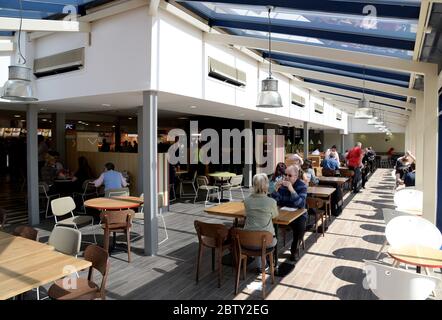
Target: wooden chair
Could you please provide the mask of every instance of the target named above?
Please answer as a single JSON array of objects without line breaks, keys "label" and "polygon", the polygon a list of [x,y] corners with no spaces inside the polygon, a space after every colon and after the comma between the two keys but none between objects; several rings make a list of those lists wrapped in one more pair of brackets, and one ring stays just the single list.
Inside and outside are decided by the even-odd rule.
[{"label": "wooden chair", "polygon": [[335,177],[336,175],[336,171],[331,169],[322,168],[322,176],[327,177]]},{"label": "wooden chair", "polygon": [[30,240],[37,241],[38,231],[35,229],[29,226],[19,226],[15,228],[12,234],[15,236],[19,236]]},{"label": "wooden chair", "polygon": [[130,263],[131,259],[130,250],[130,231],[132,223],[132,218],[135,214],[135,211],[128,209],[130,210],[112,211],[103,211],[100,216],[102,223],[102,227],[104,230],[104,249],[108,252],[109,248],[110,233],[113,232],[113,249],[116,245],[116,233],[124,233],[126,236],[127,242],[128,262]]},{"label": "wooden chair", "polygon": [[[233,229],[232,236],[234,243],[234,252],[236,259],[236,271],[235,294],[238,294],[240,271],[242,266],[245,279],[246,273],[247,257],[260,257],[262,264],[261,268],[262,274],[262,290],[263,298],[264,300],[266,295],[265,290],[265,280],[266,258],[269,257],[272,284],[274,284],[274,261],[273,257],[274,247],[268,247],[272,244],[273,236],[270,232],[264,231],[253,231],[238,229]],[[257,249],[250,249],[255,248]]]},{"label": "wooden chair", "polygon": [[[85,260],[90,261],[93,265],[89,268],[88,277],[86,278],[78,278],[71,280],[76,282],[76,286],[73,288],[65,288],[63,279],[58,280],[49,288],[48,293],[50,298],[58,300],[93,300],[99,298],[106,300],[105,289],[110,266],[109,261],[109,255],[107,251],[96,245],[89,245],[84,252],[84,256]],[[102,280],[100,286],[92,281],[93,271],[95,269],[102,274]]]},{"label": "wooden chair", "polygon": [[212,271],[215,271],[215,251],[217,251],[218,277],[218,287],[221,287],[222,279],[222,258],[223,254],[227,249],[231,250],[231,240],[229,234],[229,229],[225,225],[221,224],[216,224],[206,223],[196,220],[195,219],[194,224],[197,234],[199,242],[196,273],[196,282],[198,285],[199,279],[200,264],[202,257],[203,247],[211,248],[212,252]]},{"label": "wooden chair", "polygon": [[354,174],[354,171],[349,169],[340,169],[340,176],[343,177],[347,177],[350,179],[346,182],[347,186],[347,189],[350,190],[351,190],[352,182]]},{"label": "wooden chair", "polygon": [[319,198],[307,197],[306,201],[307,203],[307,208],[310,209],[314,209],[309,211],[309,215],[312,215],[311,212],[314,212],[315,220],[315,231],[317,234],[318,230],[318,222],[321,218],[322,235],[325,236],[325,230],[326,226],[324,223],[324,218],[325,210],[320,209],[324,207],[324,200]]}]

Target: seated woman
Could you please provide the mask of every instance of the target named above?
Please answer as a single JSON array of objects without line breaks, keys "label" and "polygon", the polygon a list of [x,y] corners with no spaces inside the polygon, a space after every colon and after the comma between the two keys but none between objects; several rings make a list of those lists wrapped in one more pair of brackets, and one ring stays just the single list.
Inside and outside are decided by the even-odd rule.
[{"label": "seated woman", "polygon": [[270,194],[274,192],[272,191],[275,191],[275,184],[280,181],[284,179],[285,171],[286,167],[285,163],[281,162],[279,162],[276,167],[275,170],[275,171],[269,183],[269,189],[268,191]]},{"label": "seated woman", "polygon": [[[304,181],[301,180],[299,176],[299,170],[297,166],[289,166],[285,172],[286,177],[283,181],[279,181],[275,186],[275,190],[271,195],[277,202],[278,206],[285,206],[293,208],[305,208],[307,195],[307,186]],[[299,241],[303,239],[306,227],[306,223],[308,215],[307,212],[305,214],[296,219],[290,225],[293,231],[293,241],[291,247],[291,253],[290,260],[295,262]]]},{"label": "seated woman", "polygon": [[[272,219],[278,215],[278,211],[277,204],[275,200],[267,196],[269,185],[269,181],[267,175],[263,173],[257,174],[253,177],[253,192],[249,197],[244,200],[245,212],[246,217],[244,229],[246,230],[259,231],[267,231],[273,234],[273,241],[268,247],[274,247],[277,242],[273,225]],[[261,259],[257,259],[258,268],[260,271],[262,266]]]},{"label": "seated woman", "polygon": [[407,187],[411,187],[415,186],[415,171],[416,167],[414,162],[410,166],[410,168],[409,172],[404,175],[404,179],[403,180],[406,188]]},{"label": "seated woman", "polygon": [[308,160],[305,160],[303,165],[302,168],[302,169],[307,177],[308,177],[309,181],[310,182],[315,185],[318,185],[319,183],[319,179],[316,177],[315,172],[312,166],[312,161],[307,159]]},{"label": "seated woman", "polygon": [[396,184],[397,186],[405,184],[403,180],[405,175],[408,171],[409,173],[411,164],[415,162],[415,158],[411,153],[410,151],[407,151],[404,156],[397,159],[395,167],[396,173]]},{"label": "seated woman", "polygon": [[78,158],[78,168],[76,172],[74,173],[73,180],[75,183],[75,189],[78,191],[83,191],[83,185],[84,181],[94,178],[93,177],[92,171],[88,163],[88,160],[83,156],[82,156]]}]

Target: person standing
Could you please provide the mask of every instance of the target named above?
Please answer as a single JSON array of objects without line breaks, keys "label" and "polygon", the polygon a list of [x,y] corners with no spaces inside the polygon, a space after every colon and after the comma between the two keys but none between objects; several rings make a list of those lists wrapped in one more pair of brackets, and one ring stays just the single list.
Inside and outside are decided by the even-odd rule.
[{"label": "person standing", "polygon": [[352,184],[352,188],[354,193],[358,193],[360,191],[360,187],[359,186],[361,182],[361,172],[362,164],[363,152],[361,148],[363,143],[359,142],[355,145],[355,147],[350,150],[347,155],[346,158],[348,161],[348,165],[349,169],[354,171],[354,174]]},{"label": "person standing", "polygon": [[[277,205],[282,207],[299,208],[305,208],[307,195],[307,186],[299,175],[299,168],[295,165],[290,165],[285,172],[285,179],[276,183],[275,190],[270,196],[277,201]],[[293,240],[291,246],[291,251],[290,260],[295,261],[298,250],[299,242],[303,239],[306,227],[306,223],[308,216],[307,212],[289,224],[293,231]]]}]

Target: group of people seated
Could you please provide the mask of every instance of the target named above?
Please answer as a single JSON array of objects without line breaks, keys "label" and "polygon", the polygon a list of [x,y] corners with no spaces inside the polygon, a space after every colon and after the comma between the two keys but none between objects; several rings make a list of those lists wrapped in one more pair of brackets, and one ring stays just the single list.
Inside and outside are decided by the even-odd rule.
[{"label": "group of people seated", "polygon": [[415,186],[415,177],[416,163],[415,165],[416,160],[415,156],[408,150],[403,156],[398,158],[394,167],[396,179],[396,188],[410,187]]}]

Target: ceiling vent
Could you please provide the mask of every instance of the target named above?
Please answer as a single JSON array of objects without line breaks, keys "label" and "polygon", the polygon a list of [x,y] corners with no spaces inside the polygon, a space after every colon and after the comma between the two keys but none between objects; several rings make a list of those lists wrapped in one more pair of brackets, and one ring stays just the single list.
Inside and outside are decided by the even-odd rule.
[{"label": "ceiling vent", "polygon": [[81,69],[84,67],[84,48],[76,49],[37,59],[34,60],[34,74],[37,78],[64,73]]},{"label": "ceiling vent", "polygon": [[209,71],[208,75],[213,78],[233,85],[239,87],[246,87],[246,73],[238,69],[219,61],[209,57],[208,61],[209,65]]},{"label": "ceiling vent", "polygon": [[318,104],[319,103],[314,103],[314,110],[316,113],[323,114],[324,112],[324,105]]},{"label": "ceiling vent", "polygon": [[305,106],[305,98],[301,96],[294,93],[291,93],[291,103],[296,106],[304,108]]}]

